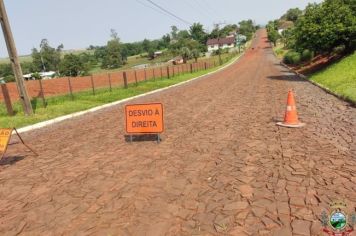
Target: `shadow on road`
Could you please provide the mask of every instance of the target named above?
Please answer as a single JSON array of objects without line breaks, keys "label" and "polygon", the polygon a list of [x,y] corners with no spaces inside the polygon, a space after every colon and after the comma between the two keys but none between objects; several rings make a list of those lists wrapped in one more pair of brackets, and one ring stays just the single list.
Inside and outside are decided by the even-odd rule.
[{"label": "shadow on road", "polygon": [[285,81],[302,82],[307,82],[304,80],[299,78],[298,76],[294,75],[282,75],[280,76],[267,76],[268,79],[275,80]]},{"label": "shadow on road", "polygon": [[[131,139],[130,139],[132,136],[132,142],[138,142],[153,141],[157,141],[158,139],[158,138],[157,134],[143,134],[139,135],[132,135],[130,138],[130,135],[124,135],[125,141],[127,142],[131,142]],[[160,140],[161,142],[161,137]]]},{"label": "shadow on road", "polygon": [[2,160],[0,160],[0,166],[12,165],[19,161],[23,160],[26,157],[22,156],[7,156],[9,157],[4,156]]}]

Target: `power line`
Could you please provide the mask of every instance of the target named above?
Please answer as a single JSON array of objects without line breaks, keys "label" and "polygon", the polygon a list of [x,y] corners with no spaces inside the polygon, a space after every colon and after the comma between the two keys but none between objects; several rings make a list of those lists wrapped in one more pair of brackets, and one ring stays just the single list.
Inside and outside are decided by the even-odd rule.
[{"label": "power line", "polygon": [[195,10],[196,12],[199,11],[199,12],[204,14],[204,17],[210,18],[212,16],[206,12],[198,6],[198,7],[195,6],[190,3],[190,0],[183,0],[189,7],[190,8]]},{"label": "power line", "polygon": [[146,4],[139,0],[136,0],[136,2],[137,2],[143,6],[144,6],[153,10],[164,15],[169,17],[174,20],[175,20],[177,19],[168,14],[158,9]]},{"label": "power line", "polygon": [[190,26],[192,25],[191,23],[174,14],[154,2],[150,0],[145,0],[150,3],[156,7],[160,9],[170,15],[182,22]]},{"label": "power line", "polygon": [[201,0],[205,3],[201,3],[200,5],[200,1],[195,0],[197,1],[194,2],[199,3],[199,5],[204,6],[204,8],[210,12],[209,14],[215,15],[214,16],[218,19],[221,17],[218,17],[217,13],[220,13],[218,8],[217,7],[213,8],[211,6],[207,0]]}]

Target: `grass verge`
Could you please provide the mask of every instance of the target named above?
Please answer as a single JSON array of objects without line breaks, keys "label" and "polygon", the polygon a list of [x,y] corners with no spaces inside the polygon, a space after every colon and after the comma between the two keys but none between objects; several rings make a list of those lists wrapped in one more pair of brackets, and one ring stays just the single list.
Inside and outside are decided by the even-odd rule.
[{"label": "grass verge", "polygon": [[312,81],[317,83],[323,87],[326,88],[340,96],[344,98],[352,101],[356,103],[356,70],[351,68],[356,68],[356,51],[353,54],[346,57],[340,61],[320,71],[315,73],[308,78]]},{"label": "grass verge", "polygon": [[281,43],[278,39],[277,44],[276,46],[273,46],[273,50],[275,53],[278,59],[282,60],[284,56],[288,51],[288,49],[286,49],[282,42]]},{"label": "grass verge", "polygon": [[236,58],[237,56],[228,60],[226,59],[223,65],[217,67],[191,73],[182,74],[169,79],[165,78],[139,82],[137,87],[134,83],[129,85],[128,90],[121,87],[113,88],[111,93],[108,88],[96,89],[96,95],[93,95],[91,90],[79,92],[74,94],[74,100],[72,101],[69,95],[66,95],[51,97],[47,99],[47,107],[44,108],[40,99],[33,99],[32,103],[35,113],[34,115],[28,117],[24,116],[21,104],[17,102],[13,104],[16,115],[12,117],[8,116],[4,105],[0,105],[0,123],[2,127],[14,127],[19,128],[65,115],[89,109],[98,106],[120,100],[127,98],[172,85],[215,71]]}]

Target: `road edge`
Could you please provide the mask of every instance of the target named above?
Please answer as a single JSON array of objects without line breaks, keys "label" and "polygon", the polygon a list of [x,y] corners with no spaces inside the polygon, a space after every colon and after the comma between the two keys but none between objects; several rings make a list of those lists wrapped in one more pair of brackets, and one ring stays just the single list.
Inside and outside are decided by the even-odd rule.
[{"label": "road edge", "polygon": [[[302,74],[296,71],[287,65],[281,60],[278,58],[275,52],[272,47],[272,49],[273,53],[275,57],[280,63],[280,65],[284,67],[293,73],[300,78],[308,82],[321,89],[325,92],[329,94],[334,96],[339,99],[350,104],[351,106],[356,107],[356,102],[352,101],[352,100],[347,98],[332,91],[329,88],[325,87],[322,85],[309,79],[308,80],[308,76]],[[271,45],[272,46],[273,48],[273,45]]]},{"label": "road edge", "polygon": [[309,77],[298,72],[291,68],[287,65],[281,61],[280,60],[280,64],[284,67],[292,72],[300,78],[306,81],[307,81],[315,86],[316,86],[321,89],[327,93],[336,97],[341,100],[350,104],[351,106],[356,107],[356,102],[352,101],[352,100],[347,98],[332,91],[328,88],[316,82],[309,79],[307,78]]},{"label": "road edge", "polygon": [[133,100],[153,94],[161,92],[176,87],[184,85],[203,78],[221,71],[232,65],[240,60],[244,55],[246,51],[245,51],[231,62],[216,70],[200,76],[181,82],[164,88],[158,89],[145,93],[113,102],[95,107],[82,111],[58,117],[45,121],[40,122],[32,125],[27,126],[17,129],[18,133],[23,133],[38,129],[43,128],[47,126],[62,122],[63,121],[88,114],[111,107]]}]

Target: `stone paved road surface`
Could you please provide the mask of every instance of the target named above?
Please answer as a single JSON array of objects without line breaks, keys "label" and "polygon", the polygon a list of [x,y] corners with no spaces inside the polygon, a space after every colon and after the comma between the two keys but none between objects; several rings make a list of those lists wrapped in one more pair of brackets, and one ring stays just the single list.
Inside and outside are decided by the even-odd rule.
[{"label": "stone paved road surface", "polygon": [[[133,102],[162,102],[165,107],[166,132],[162,135],[163,141],[159,146],[154,142],[136,142],[129,144],[124,141],[124,122],[122,105],[24,134],[24,138],[41,154],[36,158],[18,144],[11,145],[8,154],[9,158],[0,165],[0,229],[1,235],[197,235],[322,235],[318,219],[321,212],[333,199],[345,199],[350,209],[356,206],[356,109],[317,88],[309,83],[298,79],[280,66],[266,40],[265,31],[259,31],[253,46],[239,62],[216,74],[164,92],[138,99]],[[287,93],[291,87],[295,91],[299,116],[308,125],[301,129],[291,129],[276,127],[275,122],[283,117]]]}]

